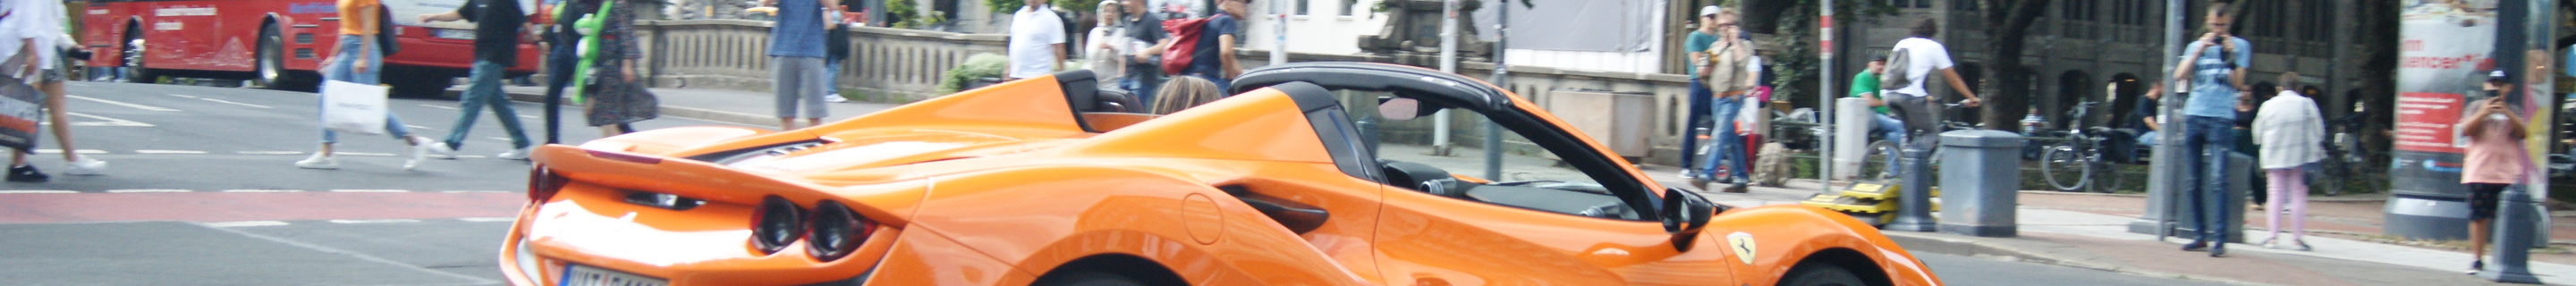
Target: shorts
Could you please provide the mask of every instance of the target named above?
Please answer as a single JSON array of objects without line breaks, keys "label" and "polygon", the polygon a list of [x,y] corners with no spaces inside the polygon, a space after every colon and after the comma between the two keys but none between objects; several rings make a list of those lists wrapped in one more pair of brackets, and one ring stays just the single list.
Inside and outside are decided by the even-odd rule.
[{"label": "shorts", "polygon": [[60,69],[45,69],[38,72],[41,74],[39,83],[53,83],[64,82],[64,72]]},{"label": "shorts", "polygon": [[2467,200],[2471,211],[2470,220],[2489,220],[2495,218],[2499,203],[2500,194],[2510,184],[2472,183],[2465,184],[2469,192]]}]

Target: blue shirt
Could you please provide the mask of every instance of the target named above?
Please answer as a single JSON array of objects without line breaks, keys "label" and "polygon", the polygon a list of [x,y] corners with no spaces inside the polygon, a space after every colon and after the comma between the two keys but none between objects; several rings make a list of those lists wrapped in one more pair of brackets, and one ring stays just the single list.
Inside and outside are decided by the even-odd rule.
[{"label": "blue shirt", "polygon": [[1202,74],[1223,77],[1224,72],[1220,56],[1232,56],[1232,51],[1220,51],[1219,35],[1232,35],[1237,40],[1243,39],[1239,30],[1239,21],[1228,13],[1218,13],[1208,20],[1203,27],[1203,31],[1198,39],[1191,62],[1182,74],[1189,75]]},{"label": "blue shirt", "polygon": [[821,18],[823,11],[817,0],[785,0],[779,1],[769,43],[770,49],[768,56],[779,56],[822,58],[826,56],[824,40],[826,36],[825,27]]},{"label": "blue shirt", "polygon": [[[2185,51],[2202,50],[2198,58],[2192,60],[2192,75],[2190,93],[2182,110],[2185,115],[2226,119],[2233,119],[2237,116],[2234,108],[2238,94],[2230,78],[2233,69],[2228,68],[2230,60],[2222,57],[2222,47],[2208,46],[2206,41],[2195,41]],[[2229,37],[2229,41],[2238,48],[2233,52],[2227,52],[2223,56],[2232,58],[2235,66],[2242,67],[2250,64],[2252,46],[2243,38]]]}]

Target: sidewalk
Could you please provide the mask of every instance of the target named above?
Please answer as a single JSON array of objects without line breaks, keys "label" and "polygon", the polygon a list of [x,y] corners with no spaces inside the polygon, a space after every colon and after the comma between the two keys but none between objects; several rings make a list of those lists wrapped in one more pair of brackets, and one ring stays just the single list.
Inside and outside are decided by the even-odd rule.
[{"label": "sidewalk", "polygon": [[[2144,196],[2023,191],[2019,197],[2019,237],[1992,238],[1917,232],[1884,232],[1888,236],[1914,252],[1987,257],[2145,275],[2252,285],[2486,285],[2485,280],[2462,274],[2471,256],[2459,245],[2393,241],[2378,235],[2384,196],[2311,197],[2308,241],[2315,249],[2307,252],[2265,249],[2254,244],[2230,244],[2227,258],[2210,258],[2204,253],[2179,251],[2180,239],[2157,240],[2153,235],[2127,233],[2127,225],[2144,211]],[[774,99],[771,93],[725,90],[685,89],[653,89],[662,104],[662,115],[755,126],[775,126]],[[2576,285],[2576,255],[2567,252],[2576,245],[2576,215],[2561,211],[2550,231],[2561,240],[2551,248],[2534,250],[2530,271],[2551,285]],[[1794,204],[1819,190],[1815,180],[1794,180],[1787,188],[1755,187],[1748,193],[1705,193],[1719,203],[1738,206]],[[847,102],[826,104],[834,121],[895,107],[899,104]],[[1687,186],[1672,167],[1644,166],[1640,168],[1665,186]],[[516,101],[539,102],[544,88],[511,86],[504,89]],[[2263,221],[2261,213],[2249,213],[2244,224],[2248,241],[2261,241]],[[1548,164],[1534,161],[1510,164]]]},{"label": "sidewalk", "polygon": [[[1914,252],[1987,257],[2142,275],[2250,285],[2488,285],[2492,282],[2462,274],[2471,258],[2462,245],[2391,241],[2378,235],[2383,196],[2312,197],[2307,240],[2313,251],[2272,250],[2256,244],[2229,244],[2226,258],[2211,258],[2200,252],[2183,252],[2178,249],[2187,239],[2158,240],[2154,235],[2127,233],[2127,225],[2144,211],[2144,196],[2024,191],[2019,193],[2018,237],[1992,238],[1939,233],[1888,231],[1883,233]],[[2563,238],[2576,237],[2576,217],[2562,212],[2556,216],[2551,232],[2562,241],[2549,249],[2534,249],[2529,270],[2550,285],[2576,285],[2576,254],[2566,253],[2571,246]],[[1738,206],[1793,204],[1818,191],[1815,180],[1795,180],[1786,188],[1755,187],[1748,193],[1706,193],[1713,201]],[[1686,184],[1672,167],[1652,166],[1643,169],[1668,187]],[[2250,213],[2243,229],[2248,241],[2258,242],[2266,236],[2260,213]]]},{"label": "sidewalk", "polygon": [[[780,124],[776,112],[774,93],[731,90],[653,88],[652,92],[656,95],[661,107],[660,116],[686,118],[773,128]],[[853,102],[825,103],[829,110],[825,122],[831,122],[859,116],[894,107],[900,104]],[[524,102],[542,102],[545,88],[541,86],[518,86],[512,85],[503,87],[504,92],[510,95],[512,100]],[[567,126],[581,126],[581,109],[576,105],[564,109]],[[461,92],[462,86],[449,89],[450,93]],[[798,118],[798,124],[802,126],[804,120]]]}]

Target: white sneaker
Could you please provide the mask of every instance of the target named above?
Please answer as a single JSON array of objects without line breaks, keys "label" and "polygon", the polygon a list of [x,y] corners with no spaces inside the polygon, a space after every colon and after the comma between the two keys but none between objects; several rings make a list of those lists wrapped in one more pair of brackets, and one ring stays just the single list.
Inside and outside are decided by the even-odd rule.
[{"label": "white sneaker", "polygon": [[67,170],[63,172],[68,175],[85,176],[99,175],[108,166],[106,162],[94,159],[84,156],[80,156],[74,161],[67,163]]},{"label": "white sneaker", "polygon": [[446,143],[442,142],[432,142],[426,146],[430,153],[440,156],[440,159],[452,160],[456,158],[454,154],[457,150]]},{"label": "white sneaker", "polygon": [[339,165],[334,157],[317,153],[305,159],[294,163],[296,167],[309,169],[338,169]]},{"label": "white sneaker", "polygon": [[403,165],[404,170],[415,170],[420,162],[425,159],[426,155],[431,152],[432,144],[423,144],[431,140],[426,138],[417,136],[411,136],[406,139],[412,144],[410,155]]},{"label": "white sneaker", "polygon": [[521,149],[516,149],[496,155],[497,158],[508,160],[527,160],[530,149],[528,148],[519,148]]},{"label": "white sneaker", "polygon": [[827,102],[838,103],[847,102],[848,100],[844,97],[837,95],[825,95],[823,99]]}]

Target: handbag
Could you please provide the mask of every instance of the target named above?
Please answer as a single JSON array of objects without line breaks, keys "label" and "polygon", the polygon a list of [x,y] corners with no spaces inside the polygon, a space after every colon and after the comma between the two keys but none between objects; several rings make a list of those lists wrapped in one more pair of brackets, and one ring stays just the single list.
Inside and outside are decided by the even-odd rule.
[{"label": "handbag", "polygon": [[361,84],[351,82],[332,80],[322,86],[324,128],[334,131],[372,135],[384,133],[387,115],[387,88],[382,86]]},{"label": "handbag", "polygon": [[28,152],[32,152],[40,132],[37,131],[42,120],[40,105],[43,97],[40,91],[16,79],[0,79],[0,146]]}]

